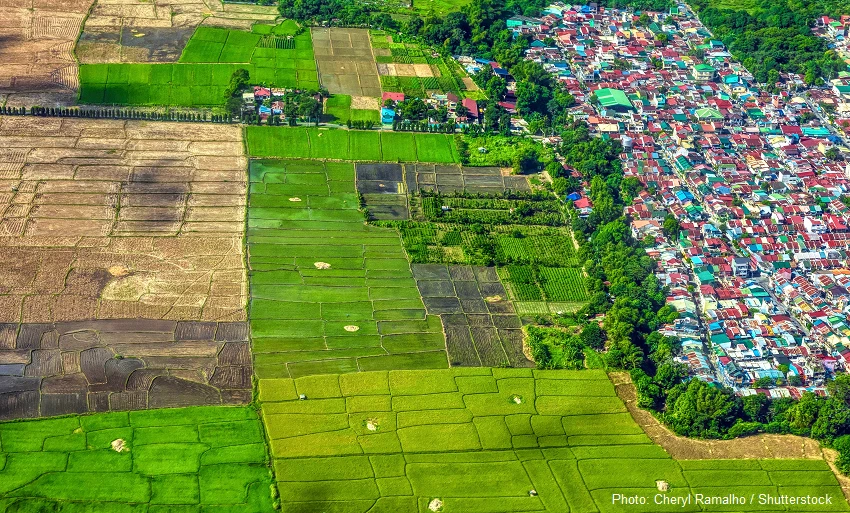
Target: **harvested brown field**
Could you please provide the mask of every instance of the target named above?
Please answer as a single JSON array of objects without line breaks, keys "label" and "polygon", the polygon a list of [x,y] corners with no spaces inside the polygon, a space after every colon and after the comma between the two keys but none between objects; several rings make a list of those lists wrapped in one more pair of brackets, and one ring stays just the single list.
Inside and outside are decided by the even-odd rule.
[{"label": "harvested brown field", "polygon": [[0,366],[4,374],[0,391],[0,420],[99,411],[138,409],[206,404],[243,404],[251,401],[251,365],[247,322],[226,323],[161,321],[146,319],[124,319],[28,324],[0,324]]},{"label": "harvested brown field", "polygon": [[225,4],[219,0],[160,0],[153,2],[146,0],[99,0],[86,21],[84,29],[76,48],[76,54],[82,63],[134,62],[174,62],[178,60],[186,43],[198,25],[204,25],[247,30],[256,22],[273,24],[277,22],[279,17],[277,10],[271,6]]},{"label": "harvested brown field", "polygon": [[244,321],[247,290],[242,251],[246,197],[246,160],[242,152],[241,132],[237,127],[148,122],[17,117],[0,117],[0,260],[11,263],[0,268],[0,322],[45,323],[91,319],[118,319],[127,318],[216,321]]},{"label": "harvested brown field", "polygon": [[353,96],[351,102],[351,109],[364,110],[379,110],[381,106],[380,100],[374,97],[360,96]]},{"label": "harvested brown field", "polygon": [[390,63],[386,64],[378,64],[379,75],[411,77],[419,77],[423,78],[440,76],[439,72],[435,73],[433,67],[428,64],[411,64]]},{"label": "harvested brown field", "polygon": [[9,1],[0,3],[0,63],[0,104],[4,101],[10,106],[29,106],[33,105],[54,106],[73,104],[76,100],[78,85],[78,67],[73,55],[74,43],[93,0],[65,0],[54,2],[38,2],[32,1]]},{"label": "harvested brown field", "polygon": [[477,85],[470,77],[463,77],[462,80],[465,87],[467,91],[478,91],[479,89]]},{"label": "harvested brown field", "polygon": [[381,89],[378,71],[374,58],[368,30],[352,28],[314,28],[311,31],[315,56],[317,64],[320,82],[331,94],[342,94],[354,96],[381,97]]}]

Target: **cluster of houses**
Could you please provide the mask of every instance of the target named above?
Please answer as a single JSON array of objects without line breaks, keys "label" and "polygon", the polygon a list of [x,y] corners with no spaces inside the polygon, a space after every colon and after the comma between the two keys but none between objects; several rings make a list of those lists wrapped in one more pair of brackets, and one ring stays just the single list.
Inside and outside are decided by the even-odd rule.
[{"label": "cluster of houses", "polygon": [[[480,114],[478,104],[474,99],[468,98],[460,99],[455,93],[433,93],[427,98],[422,99],[425,104],[435,110],[446,108],[449,119],[459,124],[469,124],[479,122]],[[391,125],[394,121],[399,119],[397,108],[398,104],[408,99],[403,92],[383,92],[381,100],[381,122],[385,125]],[[466,110],[461,113],[456,112],[459,106],[463,106]]]},{"label": "cluster of houses", "polygon": [[[282,120],[286,118],[285,112],[286,96],[295,93],[299,93],[302,91],[282,88],[273,88],[256,85],[242,93],[242,113],[258,114],[259,119],[263,122],[267,122],[274,116],[278,117]],[[317,93],[312,96],[317,102],[321,102],[322,98],[321,94]]]},{"label": "cluster of houses", "polygon": [[[279,88],[271,88],[263,86],[254,86],[242,94],[242,104],[244,112],[257,113],[261,121],[266,121],[273,116],[279,116],[284,119],[285,98],[287,94],[298,91]],[[477,102],[473,99],[467,98],[460,99],[455,93],[433,93],[423,100],[426,105],[436,110],[446,108],[448,112],[449,119],[461,124],[470,124],[479,122],[481,116]],[[399,119],[397,115],[396,106],[407,99],[404,93],[398,92],[386,92],[382,94],[380,111],[382,125],[392,125],[394,121]],[[315,97],[317,101],[322,101],[322,96],[316,93]],[[463,106],[462,113],[457,112],[458,106]]]},{"label": "cluster of houses", "polygon": [[[557,3],[546,8],[538,18],[516,16],[507,22],[512,31],[533,38],[525,57],[541,63],[578,99],[572,115],[586,121],[595,135],[621,141],[624,175],[636,177],[647,187],[628,208],[633,236],[647,243],[647,251],[658,262],[657,275],[668,291],[667,302],[679,312],[679,319],[660,330],[683,341],[682,359],[694,377],[734,388],[741,394],[762,392],[775,397],[798,396],[805,390],[824,393],[825,378],[850,368],[850,261],[850,210],[841,200],[850,194],[850,155],[842,140],[850,122],[850,75],[824,87],[807,89],[801,77],[787,74],[770,87],[759,88],[750,75],[710,33],[684,3],[664,12],[632,12],[589,5],[574,6]],[[672,214],[682,227],[678,237],[666,238],[662,222]],[[583,215],[593,210],[591,200],[580,194]]]}]

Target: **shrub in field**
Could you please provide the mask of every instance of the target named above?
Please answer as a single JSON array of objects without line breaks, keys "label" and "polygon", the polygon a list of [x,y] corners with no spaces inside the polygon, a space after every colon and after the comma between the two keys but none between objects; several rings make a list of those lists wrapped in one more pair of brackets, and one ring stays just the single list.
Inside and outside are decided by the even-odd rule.
[{"label": "shrub in field", "polygon": [[524,329],[526,337],[526,343],[530,346],[533,357],[538,369],[584,369],[584,351],[588,350],[581,338],[556,328],[541,328],[527,325]]}]

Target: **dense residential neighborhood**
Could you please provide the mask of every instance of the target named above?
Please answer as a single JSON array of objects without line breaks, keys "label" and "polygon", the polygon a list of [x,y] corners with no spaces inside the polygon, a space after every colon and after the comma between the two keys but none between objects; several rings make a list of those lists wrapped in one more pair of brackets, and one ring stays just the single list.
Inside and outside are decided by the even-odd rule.
[{"label": "dense residential neighborhood", "polygon": [[[665,12],[645,13],[557,3],[547,7],[539,18],[517,16],[507,21],[511,31],[534,39],[525,57],[544,65],[578,101],[570,114],[585,121],[597,136],[621,141],[624,176],[638,178],[645,188],[627,209],[634,238],[646,241],[647,251],[658,263],[657,276],[668,291],[667,302],[679,312],[679,318],[660,332],[680,338],[683,346],[681,360],[697,378],[731,387],[743,396],[761,391],[771,397],[799,397],[805,389],[823,395],[825,378],[850,366],[850,272],[847,268],[850,210],[841,200],[850,190],[850,166],[844,160],[843,132],[850,132],[850,74],[832,78],[822,87],[807,89],[801,76],[784,75],[779,82],[759,88],[747,70],[733,59],[721,41],[716,41],[684,3]],[[837,21],[822,19],[822,33],[844,47],[849,17]],[[581,195],[574,205],[583,216],[593,210],[589,199]],[[678,235],[665,234],[664,223],[671,215],[678,223]],[[468,72],[475,73],[478,66],[499,64],[466,61]],[[508,95],[515,86],[508,76]]]},{"label": "dense residential neighborhood", "polygon": [[[826,377],[850,368],[850,274],[847,251],[850,241],[850,207],[841,200],[850,192],[850,153],[843,139],[850,134],[850,72],[824,78],[822,86],[807,87],[803,76],[784,73],[776,83],[758,85],[750,74],[706,28],[685,3],[663,12],[641,12],[557,3],[545,8],[540,17],[514,16],[505,24],[516,35],[532,39],[524,58],[541,64],[576,100],[569,115],[588,124],[593,135],[621,142],[624,176],[637,178],[645,188],[626,209],[634,238],[645,242],[647,252],[658,264],[656,276],[668,292],[667,303],[680,313],[677,320],[659,330],[682,341],[681,360],[698,379],[734,388],[741,396],[760,392],[772,397],[799,397],[805,389],[823,395]],[[431,113],[441,110],[445,119],[428,118],[428,124],[448,121],[460,127],[483,122],[483,104],[449,93],[414,99],[400,92],[383,92],[378,112],[385,130],[409,119],[400,109],[405,102],[420,100]],[[499,62],[466,56],[454,57],[471,77],[486,69],[506,82],[506,91],[495,103],[511,117],[511,133],[528,133],[528,123],[517,113],[517,82]],[[257,86],[243,95],[244,105],[266,122],[285,119],[285,90]],[[823,16],[812,29],[850,62],[850,15],[837,20]],[[586,193],[575,193],[569,198],[580,216],[588,216],[594,208]],[[664,233],[665,220],[675,219],[679,234]],[[542,137],[543,143],[559,143],[558,136]]]}]

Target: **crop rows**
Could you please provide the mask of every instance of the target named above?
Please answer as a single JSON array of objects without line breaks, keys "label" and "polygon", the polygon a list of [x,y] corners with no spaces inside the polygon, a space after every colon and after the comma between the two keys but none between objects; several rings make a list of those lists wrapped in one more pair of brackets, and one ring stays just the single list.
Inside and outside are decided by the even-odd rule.
[{"label": "crop rows", "polygon": [[[546,192],[513,191],[506,189],[501,177],[483,173],[477,176],[447,168],[435,168],[433,181],[436,185],[419,184],[419,193],[410,197],[411,220],[383,222],[385,226],[391,226],[399,230],[406,250],[414,263],[439,263],[505,267],[498,272],[513,301],[536,302],[578,303],[587,300],[581,262],[558,201]],[[444,189],[454,188],[454,193],[438,192]],[[539,308],[549,314],[549,308],[542,304]],[[466,182],[474,185],[467,190]]]},{"label": "crop rows", "polygon": [[584,283],[585,279],[581,270],[574,268],[562,268],[542,267],[523,265],[510,265],[499,272],[508,284],[514,300],[521,301],[574,302],[586,301],[588,297]]},{"label": "crop rows", "polygon": [[588,295],[585,286],[585,277],[580,269],[568,268],[540,268],[540,274],[542,287],[545,296],[548,301],[556,302],[573,301],[584,301],[588,299]]},{"label": "crop rows", "polygon": [[[425,97],[429,91],[438,91],[443,93],[452,92],[459,95],[466,89],[462,81],[450,73],[448,66],[442,65],[445,72],[441,76],[427,77],[397,76],[384,75],[380,77],[382,89],[388,92],[403,92],[406,96]],[[376,62],[393,62],[403,64],[429,64],[427,57],[379,57]]]},{"label": "crop rows", "polygon": [[[556,201],[541,201],[494,199],[473,199],[456,197],[426,196],[422,200],[425,215],[427,220],[447,223],[470,224],[476,223],[501,225],[510,224],[519,224],[553,226],[560,226],[566,223]],[[449,207],[446,211],[436,207]]]},{"label": "crop rows", "polygon": [[259,46],[264,48],[287,49],[296,49],[296,43],[294,39],[288,38],[283,38],[275,36],[266,36],[262,38]]},{"label": "crop rows", "polygon": [[571,242],[569,235],[539,236],[527,236],[519,238],[509,235],[500,235],[495,236],[497,247],[497,254],[501,261],[510,261],[520,263],[531,263],[535,262],[545,266],[576,267],[580,265]]}]

